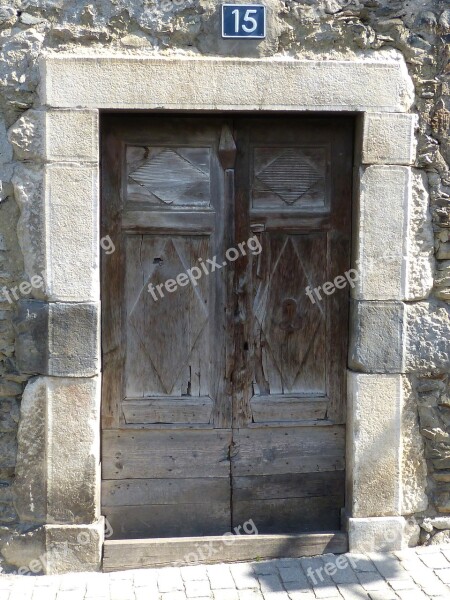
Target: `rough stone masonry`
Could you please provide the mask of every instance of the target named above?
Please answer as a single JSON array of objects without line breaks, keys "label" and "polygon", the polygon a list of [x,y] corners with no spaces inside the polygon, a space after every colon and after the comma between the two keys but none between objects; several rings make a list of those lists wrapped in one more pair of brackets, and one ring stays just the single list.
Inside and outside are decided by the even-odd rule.
[{"label": "rough stone masonry", "polygon": [[[32,201],[41,183],[38,172],[24,165],[42,152],[39,131],[39,59],[45,52],[118,50],[131,55],[135,52],[156,56],[227,56],[333,60],[339,58],[351,60],[358,55],[395,49],[403,55],[415,87],[414,113],[418,116],[416,160],[413,171],[415,194],[414,220],[417,264],[410,276],[416,289],[413,301],[403,304],[410,343],[404,374],[403,476],[410,482],[401,513],[408,517],[411,543],[434,544],[450,540],[450,145],[450,13],[447,0],[268,0],[268,37],[263,43],[247,46],[241,41],[231,46],[217,35],[220,4],[211,0],[189,0],[173,2],[169,0],[102,0],[92,3],[75,0],[0,1],[0,287],[10,291],[29,279],[27,272],[42,272],[42,257],[34,255],[22,240],[32,238],[32,231],[22,232],[27,222],[39,226],[40,215]],[[37,522],[19,522],[18,513],[24,514],[25,486],[15,486],[17,433],[21,416],[25,426],[33,416],[29,408],[46,411],[43,391],[41,403],[30,404],[31,395],[39,396],[39,381],[32,380],[44,358],[35,348],[35,362],[27,360],[24,368],[23,355],[31,352],[21,328],[24,319],[19,306],[2,293],[0,300],[0,543],[4,567],[26,563]],[[94,324],[89,307],[74,307],[73,317]],[[45,289],[34,287],[25,294],[38,301],[45,299]],[[353,356],[351,365],[356,371],[368,356]],[[388,127],[383,132],[385,146],[389,146],[390,132]],[[390,361],[390,357],[370,356],[370,360]],[[362,149],[367,152],[383,152],[383,147]],[[361,314],[361,323],[369,322],[371,314]],[[399,317],[395,312],[387,316],[390,323]],[[88,364],[85,385],[91,386]],[[373,185],[368,172],[365,185]],[[59,322],[56,314],[44,316]]]}]

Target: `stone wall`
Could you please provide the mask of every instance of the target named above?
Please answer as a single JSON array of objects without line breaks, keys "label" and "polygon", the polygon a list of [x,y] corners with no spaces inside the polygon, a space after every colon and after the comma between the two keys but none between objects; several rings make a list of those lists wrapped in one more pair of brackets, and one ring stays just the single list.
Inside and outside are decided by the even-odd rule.
[{"label": "stone wall", "polygon": [[[414,173],[417,207],[414,215],[419,242],[415,254],[420,257],[408,275],[416,290],[422,285],[424,301],[407,305],[407,334],[410,341],[409,363],[405,365],[404,454],[404,475],[415,481],[425,476],[422,459],[423,443],[417,433],[420,428],[425,446],[428,506],[422,490],[404,482],[409,494],[403,499],[403,513],[422,524],[421,542],[432,543],[443,539],[450,524],[443,516],[450,513],[450,401],[449,397],[450,299],[450,13],[447,0],[348,0],[268,1],[268,37],[266,41],[225,42],[218,37],[219,3],[208,0],[128,0],[104,0],[91,4],[74,0],[30,0],[11,2],[0,1],[0,286],[10,290],[26,279],[23,252],[31,261],[29,249],[19,247],[16,230],[21,227],[20,212],[32,211],[28,201],[29,193],[38,183],[20,161],[32,155],[33,128],[40,125],[32,118],[21,118],[27,110],[39,108],[36,90],[39,83],[38,57],[45,51],[120,49],[128,53],[138,50],[150,55],[191,54],[256,57],[286,56],[306,58],[351,58],[364,52],[393,48],[403,53],[416,88],[415,110],[418,114],[417,157]],[[15,361],[14,323],[16,304],[2,295],[0,302],[0,527],[14,526],[17,521],[11,486],[14,479],[16,437],[22,388],[30,375],[20,374]],[[433,224],[436,266],[432,282],[420,264],[421,251],[425,264],[430,243],[426,222],[431,216]],[[423,205],[429,196],[431,204],[428,211]],[[40,298],[39,289],[35,289],[33,297]],[[3,529],[4,539],[8,539],[7,529]]]}]

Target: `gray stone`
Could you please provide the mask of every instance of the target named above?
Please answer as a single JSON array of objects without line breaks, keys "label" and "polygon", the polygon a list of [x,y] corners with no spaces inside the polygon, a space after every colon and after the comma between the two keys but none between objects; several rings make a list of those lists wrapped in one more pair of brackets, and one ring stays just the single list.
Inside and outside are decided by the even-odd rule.
[{"label": "gray stone", "polygon": [[429,192],[426,174],[416,169],[412,169],[412,197],[409,209],[408,220],[406,277],[405,288],[405,299],[409,301],[425,299],[430,295],[434,285],[433,278],[435,268],[434,251],[434,240],[429,203]]},{"label": "gray stone", "polygon": [[0,433],[0,446],[1,450],[0,457],[0,468],[3,469],[16,466],[17,441],[15,432],[8,432],[6,433]]},{"label": "gray stone", "polygon": [[19,450],[17,460],[17,473],[14,489],[16,510],[23,521],[68,524],[95,523],[99,517],[99,507],[100,503],[98,483],[100,474],[99,450],[100,446],[99,431],[100,390],[98,378],[80,379],[42,377],[31,381],[25,390],[22,408],[23,413],[19,429]]},{"label": "gray stone", "polygon": [[24,300],[19,303],[19,309],[15,324],[17,333],[16,344],[16,353],[17,363],[22,372],[63,377],[88,377],[98,373],[100,360],[99,335],[99,305],[92,303],[47,303],[29,300]]},{"label": "gray stone", "polygon": [[[19,242],[24,257],[25,269],[29,281],[35,276],[45,274],[46,263],[45,216],[44,208],[45,204],[45,183],[42,169],[28,165],[16,167],[12,182],[14,186],[15,196],[20,209],[20,216],[17,228]],[[45,299],[45,289],[34,288],[34,295],[38,298]]]},{"label": "gray stone", "polygon": [[2,554],[8,563],[22,569],[21,575],[28,575],[39,573],[43,573],[48,575],[61,573],[98,571],[101,564],[101,556],[104,537],[104,520],[102,518],[91,525],[77,526],[47,525],[36,528],[25,533],[17,533],[9,537],[1,550]]},{"label": "gray stone", "polygon": [[98,111],[74,110],[45,111],[30,109],[22,115],[18,121],[9,129],[8,138],[14,148],[16,157],[22,160],[41,162],[50,161],[83,161],[98,162]]},{"label": "gray stone", "polygon": [[[361,110],[406,112],[411,105],[413,94],[413,87],[404,62],[397,53],[388,52],[347,61],[279,60],[272,62],[232,59],[225,61],[218,59],[180,58],[154,59],[145,55],[125,57],[117,54],[91,56],[54,54],[41,61],[42,76],[41,101],[52,107],[71,108],[77,107],[96,108],[157,108],[184,109],[191,108],[221,110],[234,109],[272,109],[287,110],[306,108],[310,110]],[[71,84],[77,80],[77,87]]]},{"label": "gray stone", "polygon": [[401,457],[403,386],[403,377],[399,375],[371,375],[348,372],[348,402],[347,493],[347,504],[351,517],[377,517],[393,515],[399,515],[401,510]]},{"label": "gray stone", "polygon": [[416,146],[414,132],[417,125],[417,116],[394,113],[365,113],[364,118],[364,123],[362,160],[363,164],[391,164],[410,165],[414,162]]},{"label": "gray stone", "polygon": [[352,301],[351,306],[349,366],[351,369],[368,373],[401,373],[404,369],[404,304],[400,302]]},{"label": "gray stone", "polygon": [[45,389],[39,379],[30,381],[25,389],[21,404],[21,417],[18,432],[18,445],[16,475],[13,488],[14,496],[14,505],[22,523],[45,523],[47,512],[47,493],[46,480],[47,476],[46,463],[46,440],[47,406]]},{"label": "gray stone", "polygon": [[450,371],[450,338],[449,334],[450,328],[450,306],[442,301],[430,301],[405,304],[406,334],[406,370],[410,372],[423,373],[431,371],[437,373],[444,373]]},{"label": "gray stone", "polygon": [[404,538],[405,520],[403,517],[381,517],[375,518],[350,518],[348,526],[349,544],[349,551],[359,553],[398,551],[404,549],[406,546]]},{"label": "gray stone", "polygon": [[406,277],[408,257],[407,234],[409,227],[408,219],[409,209],[412,199],[412,175],[410,167],[374,165],[359,171],[359,204],[356,216],[355,246],[356,264],[360,275],[352,294],[354,298],[362,300],[404,300],[406,295]]}]

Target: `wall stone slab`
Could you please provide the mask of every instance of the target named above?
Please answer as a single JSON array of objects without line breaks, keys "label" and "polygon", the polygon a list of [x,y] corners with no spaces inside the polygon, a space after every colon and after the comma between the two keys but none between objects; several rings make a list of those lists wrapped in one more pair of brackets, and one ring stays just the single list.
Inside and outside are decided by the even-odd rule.
[{"label": "wall stone slab", "polygon": [[47,303],[31,300],[21,300],[19,304],[18,314],[15,320],[16,334],[16,357],[19,368],[25,373],[48,375],[59,377],[89,377],[99,373],[100,365],[100,341],[99,304],[91,303]]},{"label": "wall stone slab", "polygon": [[[292,110],[294,106],[299,110],[375,111],[406,112],[412,104],[413,90],[405,65],[396,53],[366,55],[362,60],[341,61],[311,60],[268,60],[196,58],[152,58],[144,56],[126,56],[118,54],[78,56],[67,54],[48,54],[41,62],[41,100],[44,105],[63,108],[81,108],[176,109],[197,108],[216,110],[257,110],[263,107],[267,110]],[[277,85],[282,80],[283,86]]]},{"label": "wall stone slab", "polygon": [[348,372],[348,425],[351,435],[347,436],[347,507],[352,518],[392,516],[401,515],[402,500],[401,469],[401,454],[403,383],[401,375],[379,375],[359,374]]},{"label": "wall stone slab", "polygon": [[9,129],[8,136],[17,158],[21,160],[40,162],[76,161],[85,162],[98,162],[98,111],[89,110],[65,110],[47,111],[30,109]]},{"label": "wall stone slab", "polygon": [[352,300],[351,307],[349,367],[354,370],[369,373],[402,373],[405,369],[404,365],[405,355],[404,313],[405,308],[402,302],[356,301]]},{"label": "wall stone slab", "polygon": [[16,507],[22,521],[39,522],[44,511],[46,523],[65,524],[89,524],[97,521],[100,515],[99,481],[100,469],[99,449],[100,445],[99,419],[100,403],[100,378],[80,379],[41,377],[30,381],[24,393],[25,402],[19,434],[19,446],[17,460],[17,474],[14,490]]},{"label": "wall stone slab", "polygon": [[362,157],[362,164],[412,165],[415,159],[416,145],[415,131],[418,119],[416,115],[392,113],[374,113],[366,112],[364,116],[364,123]]}]

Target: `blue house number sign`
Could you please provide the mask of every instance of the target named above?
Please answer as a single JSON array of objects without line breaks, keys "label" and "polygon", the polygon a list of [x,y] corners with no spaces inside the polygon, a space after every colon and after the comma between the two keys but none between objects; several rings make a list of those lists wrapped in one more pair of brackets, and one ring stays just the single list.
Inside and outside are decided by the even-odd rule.
[{"label": "blue house number sign", "polygon": [[261,5],[231,4],[222,4],[222,38],[240,38],[261,39],[266,37],[266,15],[265,6]]}]

